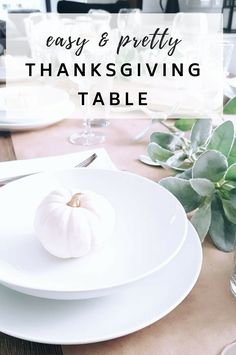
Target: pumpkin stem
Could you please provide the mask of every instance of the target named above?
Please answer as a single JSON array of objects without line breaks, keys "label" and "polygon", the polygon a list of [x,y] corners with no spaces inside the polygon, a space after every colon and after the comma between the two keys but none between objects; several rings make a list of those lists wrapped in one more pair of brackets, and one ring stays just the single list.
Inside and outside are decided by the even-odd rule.
[{"label": "pumpkin stem", "polygon": [[77,193],[73,195],[71,199],[67,204],[68,206],[73,207],[80,207],[80,198],[82,194],[83,193]]}]

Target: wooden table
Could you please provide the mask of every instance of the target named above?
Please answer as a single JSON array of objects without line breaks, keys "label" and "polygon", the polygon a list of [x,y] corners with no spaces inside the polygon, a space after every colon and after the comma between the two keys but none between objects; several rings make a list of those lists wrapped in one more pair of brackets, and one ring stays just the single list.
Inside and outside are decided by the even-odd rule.
[{"label": "wooden table", "polygon": [[[219,355],[224,346],[236,339],[236,300],[229,291],[229,279],[233,261],[233,255],[220,252],[207,241],[204,246],[204,258],[203,267],[198,282],[186,299],[173,311],[168,315],[154,324],[140,331],[119,339],[92,345],[76,346],[60,346],[38,344],[20,340],[1,334],[0,343],[0,355],[7,355],[49,354],[80,355]],[[75,120],[67,120],[49,128],[32,132],[8,134],[0,134],[0,160],[24,159],[45,156],[70,153],[87,149],[83,147],[71,145],[67,139],[70,134],[78,129],[79,123]],[[148,139],[137,143],[132,142],[132,138],[147,124],[142,121],[133,121],[116,120],[105,130],[108,139],[104,145],[112,159],[119,169],[128,170],[158,181],[161,177],[166,176],[167,172],[160,168],[155,168],[144,165],[137,160],[138,155],[145,152]]]}]

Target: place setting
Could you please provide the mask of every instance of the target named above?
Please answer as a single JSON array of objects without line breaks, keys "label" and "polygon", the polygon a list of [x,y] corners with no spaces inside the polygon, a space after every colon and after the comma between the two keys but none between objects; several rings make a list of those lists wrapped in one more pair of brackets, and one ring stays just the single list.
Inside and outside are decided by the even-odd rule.
[{"label": "place setting", "polygon": [[0,336],[0,354],[53,354],[57,355],[102,354],[158,355],[175,354],[233,354],[235,350],[236,314],[235,302],[236,288],[235,244],[236,228],[236,102],[234,25],[236,7],[233,1],[206,1],[199,6],[184,0],[148,2],[144,0],[119,0],[110,4],[100,1],[85,3],[77,1],[32,1],[30,10],[26,0],[12,1],[5,0],[0,6]]},{"label": "place setting", "polygon": [[[38,173],[8,183],[0,189],[0,208],[1,212],[0,237],[0,261],[1,265],[0,280],[0,307],[1,311],[0,330],[7,334],[33,341],[58,344],[83,344],[116,338],[138,330],[158,320],[175,308],[189,294],[197,279],[201,268],[202,258],[202,251],[200,242],[193,227],[189,223],[181,204],[163,187],[147,179],[131,173],[119,171],[108,165],[110,160],[102,148],[97,151],[97,157],[88,168],[76,168]],[[100,327],[95,326],[102,316],[103,321]],[[83,156],[90,157],[90,152],[84,152]],[[10,222],[14,215],[14,224]],[[15,162],[2,163],[11,165]]]}]

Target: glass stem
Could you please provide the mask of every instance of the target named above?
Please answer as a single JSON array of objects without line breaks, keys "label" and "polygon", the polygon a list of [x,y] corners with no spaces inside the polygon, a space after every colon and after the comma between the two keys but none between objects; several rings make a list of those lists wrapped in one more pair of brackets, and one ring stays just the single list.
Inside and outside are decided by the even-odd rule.
[{"label": "glass stem", "polygon": [[85,135],[90,135],[91,133],[91,120],[90,119],[86,119],[85,124],[85,132],[84,130]]},{"label": "glass stem", "polygon": [[[91,120],[90,118],[86,118],[85,123],[85,128],[84,133],[86,136],[90,136],[91,134]],[[87,111],[87,115],[85,116],[90,117],[90,109],[88,104]],[[88,92],[88,99],[89,101],[87,102],[90,102],[90,95],[89,90],[87,90]]]}]

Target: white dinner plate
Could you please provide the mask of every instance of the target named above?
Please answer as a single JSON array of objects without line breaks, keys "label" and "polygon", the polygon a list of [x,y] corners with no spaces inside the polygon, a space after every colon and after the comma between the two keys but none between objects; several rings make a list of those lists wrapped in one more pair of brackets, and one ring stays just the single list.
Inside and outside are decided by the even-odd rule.
[{"label": "white dinner plate", "polygon": [[[182,246],[187,232],[187,219],[183,208],[177,199],[165,189],[158,184],[145,178],[127,172],[86,169],[79,168],[50,173],[43,173],[27,177],[9,184],[0,189],[0,282],[21,292],[41,297],[59,299],[73,299],[97,297],[114,292],[119,288],[148,276],[166,265],[178,252]],[[116,213],[116,225],[114,234],[107,244],[101,249],[92,251],[82,258],[65,260],[54,257],[44,250],[34,234],[33,222],[37,206],[46,195],[59,187],[65,187],[77,191],[88,189],[104,195],[112,204]]]},{"label": "white dinner plate", "polygon": [[40,129],[44,128],[59,122],[66,118],[68,118],[73,112],[75,107],[73,103],[74,102],[68,101],[63,107],[63,109],[54,113],[53,116],[49,116],[45,115],[45,118],[42,120],[30,120],[26,122],[12,123],[1,122],[1,119],[0,122],[0,130],[3,131],[9,131],[13,132],[20,131],[24,131]]},{"label": "white dinner plate", "polygon": [[143,328],[159,320],[171,311],[188,295],[198,278],[202,262],[202,250],[197,233],[189,222],[188,235],[181,250],[171,262],[155,274],[119,292],[109,296],[89,300],[71,301],[57,301],[41,299],[24,295],[0,286],[0,331],[19,338],[42,343],[65,344],[82,344],[103,341],[123,336]]},{"label": "white dinner plate", "polygon": [[50,86],[30,85],[26,86],[16,85],[5,87],[0,88],[0,130],[23,130],[44,127],[59,121],[70,116],[74,109],[74,105],[70,100],[68,93],[64,90],[55,88]]}]

